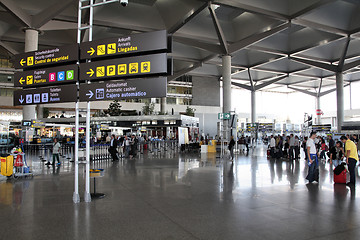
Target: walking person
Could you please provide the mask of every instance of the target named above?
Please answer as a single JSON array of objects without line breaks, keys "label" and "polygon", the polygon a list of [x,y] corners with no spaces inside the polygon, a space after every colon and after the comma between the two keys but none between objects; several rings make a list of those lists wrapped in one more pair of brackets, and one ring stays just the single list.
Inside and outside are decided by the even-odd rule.
[{"label": "walking person", "polygon": [[61,147],[60,143],[59,143],[57,138],[54,138],[53,148],[52,155],[53,161],[52,159],[52,164],[51,164],[49,160],[48,163],[45,164],[48,165],[55,165],[55,159],[56,159],[58,163],[57,164],[57,165],[61,165],[61,163],[59,159],[59,155],[60,147]]},{"label": "walking person", "polygon": [[112,157],[112,161],[117,161],[119,160],[117,156],[117,146],[118,144],[117,139],[116,139],[114,134],[111,135],[110,146],[108,150]]},{"label": "walking person", "polygon": [[314,140],[316,139],[316,132],[311,132],[310,136],[307,141],[306,144],[308,159],[309,170],[306,179],[310,181],[308,182],[311,183],[314,181],[319,181],[319,176],[318,161],[317,152]]},{"label": "walking person", "polygon": [[290,134],[289,145],[289,160],[292,161],[295,157],[294,158],[295,154],[295,138],[293,134]]},{"label": "walking person", "polygon": [[348,168],[350,175],[350,181],[347,185],[355,187],[355,177],[356,179],[355,172],[355,168],[356,164],[359,159],[357,151],[357,148],[354,142],[349,139],[345,136],[343,134],[340,139],[345,146],[345,151],[346,163],[348,164]]},{"label": "walking person", "polygon": [[296,134],[295,139],[295,144],[294,148],[295,152],[295,158],[296,160],[300,159],[300,141],[298,136]]},{"label": "walking person", "polygon": [[231,139],[229,143],[228,148],[230,152],[231,161],[233,161],[234,157],[234,147],[235,143],[234,138],[235,137],[231,136]]}]

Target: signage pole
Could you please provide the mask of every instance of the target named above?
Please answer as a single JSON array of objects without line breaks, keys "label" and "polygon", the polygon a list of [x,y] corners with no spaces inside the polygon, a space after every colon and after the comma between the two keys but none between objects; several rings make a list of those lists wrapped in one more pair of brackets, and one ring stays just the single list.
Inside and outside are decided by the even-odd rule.
[{"label": "signage pole", "polygon": [[79,103],[77,100],[76,104],[75,123],[75,189],[73,195],[73,202],[75,203],[79,203],[80,201],[79,188],[78,183],[79,178],[78,174],[79,164],[78,159],[79,141]]},{"label": "signage pole", "polygon": [[[84,194],[85,202],[91,202],[90,187],[90,103],[88,100],[87,104],[86,125],[86,176],[85,181],[86,179],[85,186],[85,192]],[[93,28],[93,8],[94,0],[90,0],[89,29],[89,42],[93,41],[92,40]]]}]

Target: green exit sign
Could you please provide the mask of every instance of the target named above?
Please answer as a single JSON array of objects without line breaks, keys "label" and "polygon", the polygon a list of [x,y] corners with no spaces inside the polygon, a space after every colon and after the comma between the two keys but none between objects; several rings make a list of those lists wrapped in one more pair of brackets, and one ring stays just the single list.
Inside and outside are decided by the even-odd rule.
[{"label": "green exit sign", "polygon": [[231,115],[229,114],[231,113],[219,113],[218,115],[218,119],[221,120],[229,120]]}]

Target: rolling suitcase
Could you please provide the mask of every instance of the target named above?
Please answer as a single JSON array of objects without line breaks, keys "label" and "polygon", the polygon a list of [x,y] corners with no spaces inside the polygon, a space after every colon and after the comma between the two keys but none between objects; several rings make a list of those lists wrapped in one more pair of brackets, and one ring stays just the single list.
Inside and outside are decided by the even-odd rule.
[{"label": "rolling suitcase", "polygon": [[347,170],[345,169],[339,174],[334,173],[334,183],[339,183],[346,184],[347,182]]}]

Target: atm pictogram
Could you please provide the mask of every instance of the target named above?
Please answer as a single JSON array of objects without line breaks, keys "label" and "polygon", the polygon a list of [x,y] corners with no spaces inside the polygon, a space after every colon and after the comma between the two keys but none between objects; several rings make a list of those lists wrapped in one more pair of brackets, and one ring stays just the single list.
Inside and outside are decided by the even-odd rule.
[{"label": "atm pictogram", "polygon": [[148,62],[141,62],[141,73],[146,73],[150,72],[150,61],[146,61]]},{"label": "atm pictogram", "polygon": [[27,76],[26,79],[26,84],[29,85],[33,84],[33,76],[31,75],[29,76]]},{"label": "atm pictogram", "polygon": [[127,74],[127,65],[125,64],[119,64],[118,67],[118,75],[122,75]]},{"label": "atm pictogram", "polygon": [[105,67],[103,66],[99,67],[97,67],[96,72],[96,77],[104,77],[105,75]]},{"label": "atm pictogram", "polygon": [[115,76],[116,72],[116,66],[114,65],[110,65],[108,66],[107,67],[107,76]]},{"label": "atm pictogram", "polygon": [[32,57],[27,57],[27,65],[30,66],[34,64],[34,57],[30,56]]},{"label": "atm pictogram", "polygon": [[138,73],[138,63],[130,63],[129,66],[129,72],[130,74],[134,74]]},{"label": "atm pictogram", "polygon": [[107,52],[108,54],[112,54],[116,53],[116,43],[110,43],[112,44],[108,44],[107,47]]},{"label": "atm pictogram", "polygon": [[106,46],[104,45],[98,45],[97,48],[97,55],[105,55],[106,51]]}]

